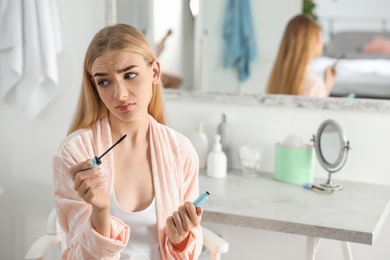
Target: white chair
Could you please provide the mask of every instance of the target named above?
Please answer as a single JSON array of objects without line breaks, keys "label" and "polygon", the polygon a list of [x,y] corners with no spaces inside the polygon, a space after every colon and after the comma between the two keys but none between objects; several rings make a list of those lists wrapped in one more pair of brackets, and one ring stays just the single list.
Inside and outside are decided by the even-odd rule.
[{"label": "white chair", "polygon": [[[66,249],[65,234],[59,224],[57,220],[57,215],[55,209],[53,209],[50,214],[47,223],[46,234],[35,241],[28,251],[24,259],[36,259],[45,260],[48,256],[51,251],[56,245],[60,244],[61,249],[61,253]],[[202,226],[204,238],[204,245],[210,252],[210,260],[219,260],[222,253],[226,253],[228,250],[229,244],[223,239],[216,234]],[[57,257],[60,259],[60,256]]]}]

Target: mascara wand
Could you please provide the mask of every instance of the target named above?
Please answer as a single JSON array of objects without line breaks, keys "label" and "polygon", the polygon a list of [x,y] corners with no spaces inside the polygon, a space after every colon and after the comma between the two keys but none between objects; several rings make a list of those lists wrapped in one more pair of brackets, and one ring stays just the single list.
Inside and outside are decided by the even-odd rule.
[{"label": "mascara wand", "polygon": [[93,164],[89,169],[95,168],[99,166],[102,163],[101,158],[105,155],[118,144],[127,136],[126,134],[124,135],[114,144],[105,152],[100,156],[101,157],[95,156],[92,160]]},{"label": "mascara wand", "polygon": [[344,59],[345,58],[345,54],[343,52],[335,61],[333,65],[332,64],[333,69],[335,69],[337,64],[338,63],[340,59]]}]

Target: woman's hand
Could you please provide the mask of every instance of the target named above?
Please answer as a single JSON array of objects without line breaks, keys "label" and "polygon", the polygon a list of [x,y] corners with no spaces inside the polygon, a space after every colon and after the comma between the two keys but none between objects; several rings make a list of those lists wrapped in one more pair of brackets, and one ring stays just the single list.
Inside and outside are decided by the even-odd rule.
[{"label": "woman's hand", "polygon": [[75,165],[70,167],[70,172],[74,182],[74,188],[78,193],[81,198],[87,203],[92,205],[91,221],[93,226],[97,232],[104,236],[109,237],[110,235],[110,218],[109,214],[110,204],[110,197],[109,190],[105,183],[106,179],[103,172],[102,172],[97,168],[88,169],[92,166],[92,160],[88,160]]},{"label": "woman's hand", "polygon": [[337,74],[337,73],[336,69],[332,66],[330,66],[326,68],[324,72],[325,83],[327,90],[327,94],[329,95],[334,85],[334,81]]},{"label": "woman's hand", "polygon": [[103,173],[97,168],[89,169],[92,165],[92,160],[88,160],[75,165],[70,167],[70,172],[74,182],[74,188],[78,193],[81,198],[86,202],[90,204],[95,208],[101,210],[105,210],[109,209],[110,205],[110,196],[109,191],[105,183],[105,177]]},{"label": "woman's hand", "polygon": [[167,218],[166,222],[167,230],[167,234],[168,238],[174,247],[180,251],[183,251],[187,244],[189,233],[194,227],[200,224],[201,218],[203,211],[201,207],[196,208],[191,202],[185,202],[184,205],[180,206],[177,211],[173,212],[171,216]]}]

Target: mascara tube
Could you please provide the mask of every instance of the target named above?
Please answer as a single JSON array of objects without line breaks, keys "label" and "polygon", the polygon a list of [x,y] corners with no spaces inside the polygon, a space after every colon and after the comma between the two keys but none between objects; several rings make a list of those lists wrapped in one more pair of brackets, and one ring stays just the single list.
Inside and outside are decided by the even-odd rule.
[{"label": "mascara tube", "polygon": [[313,185],[309,183],[305,183],[303,187],[307,189],[308,189],[321,193],[328,194],[332,194],[333,192],[333,190],[328,189],[320,187],[320,186]]},{"label": "mascara tube", "polygon": [[195,207],[199,207],[200,206],[205,202],[208,200],[210,194],[207,190],[206,192],[200,195],[193,203],[195,206]]}]

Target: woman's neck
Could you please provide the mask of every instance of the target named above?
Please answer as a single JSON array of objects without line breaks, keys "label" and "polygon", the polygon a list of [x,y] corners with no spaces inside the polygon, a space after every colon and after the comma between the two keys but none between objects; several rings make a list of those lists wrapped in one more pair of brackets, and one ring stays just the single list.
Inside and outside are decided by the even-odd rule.
[{"label": "woman's neck", "polygon": [[147,116],[138,118],[134,120],[127,122],[122,121],[115,117],[109,114],[108,116],[110,124],[111,130],[112,141],[115,142],[120,139],[123,135],[127,135],[126,139],[122,141],[129,143],[136,144],[141,141],[145,141],[145,137],[146,139],[149,127],[149,117]]}]

